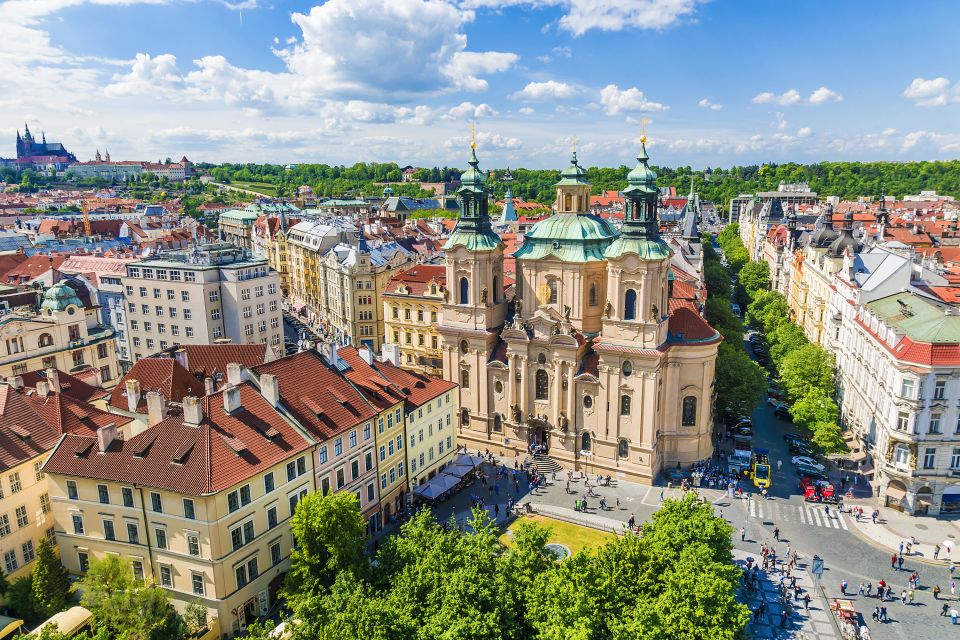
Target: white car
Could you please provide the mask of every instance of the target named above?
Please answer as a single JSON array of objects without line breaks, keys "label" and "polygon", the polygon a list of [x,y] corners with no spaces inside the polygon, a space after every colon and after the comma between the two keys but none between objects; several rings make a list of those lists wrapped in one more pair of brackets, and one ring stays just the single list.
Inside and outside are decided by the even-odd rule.
[{"label": "white car", "polygon": [[825,471],[825,466],[814,459],[807,456],[796,456],[792,458],[792,462],[796,465],[804,465],[815,468],[820,471]]}]

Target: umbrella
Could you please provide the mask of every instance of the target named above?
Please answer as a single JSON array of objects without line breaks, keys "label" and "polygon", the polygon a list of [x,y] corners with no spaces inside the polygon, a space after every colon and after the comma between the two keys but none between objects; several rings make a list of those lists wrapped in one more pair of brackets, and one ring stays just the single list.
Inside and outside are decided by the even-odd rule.
[{"label": "umbrella", "polygon": [[446,474],[459,478],[462,478],[474,470],[473,465],[453,464],[445,468],[441,473]]},{"label": "umbrella", "polygon": [[469,465],[472,467],[476,467],[482,465],[483,459],[479,456],[468,454],[459,454],[456,460],[456,465]]}]

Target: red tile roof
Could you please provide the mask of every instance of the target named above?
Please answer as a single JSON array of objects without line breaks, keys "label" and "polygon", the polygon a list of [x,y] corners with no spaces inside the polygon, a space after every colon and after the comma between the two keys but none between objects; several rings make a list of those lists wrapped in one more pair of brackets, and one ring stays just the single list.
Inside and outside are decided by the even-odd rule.
[{"label": "red tile roof", "polygon": [[210,377],[216,380],[218,373],[226,376],[227,364],[236,363],[248,368],[263,364],[265,357],[266,345],[251,344],[216,344],[214,345],[183,345],[178,350],[183,350],[186,369],[192,374],[201,378]]},{"label": "red tile roof", "polygon": [[350,366],[343,373],[354,385],[360,389],[366,399],[382,411],[389,409],[405,398],[401,390],[387,378],[374,366],[366,362],[355,347],[341,347],[338,351],[338,356]]},{"label": "red tile roof", "polygon": [[[387,284],[384,295],[402,295],[423,296],[428,292],[430,283],[435,281],[441,288],[446,286],[445,271],[445,265],[418,265],[395,273]],[[402,284],[407,290],[408,294],[396,294],[397,290]]]},{"label": "red tile roof", "polygon": [[70,254],[40,254],[36,254],[4,273],[0,280],[6,283],[14,283],[31,281],[47,273],[52,267],[58,270]]},{"label": "red tile roof", "polygon": [[679,339],[681,335],[683,341],[699,341],[720,340],[720,335],[698,312],[695,305],[690,301],[670,298],[669,303],[669,312],[668,331],[672,339]]},{"label": "red tile roof", "polygon": [[[79,402],[87,403],[105,397],[109,392],[92,385],[80,378],[63,371],[58,371],[57,375],[62,393],[70,398]],[[35,389],[37,381],[47,380],[46,370],[39,370],[20,375],[25,388]]]},{"label": "red tile roof", "polygon": [[321,441],[377,416],[378,412],[346,378],[327,364],[315,350],[305,351],[258,366],[251,370],[256,374],[270,373],[276,376],[282,403],[302,426]]},{"label": "red tile roof", "polygon": [[49,473],[139,484],[189,495],[201,496],[225,490],[309,449],[312,445],[271,406],[249,382],[240,385],[241,408],[230,414],[223,409],[223,391],[200,400],[206,417],[198,427],[184,424],[182,415],[172,415],[127,441],[116,441],[103,453],[90,454],[97,446],[96,437],[68,435],[51,455],[43,469]]},{"label": "red tile roof", "polygon": [[378,370],[402,391],[406,398],[407,411],[422,406],[433,399],[457,387],[455,383],[441,379],[433,378],[397,367],[389,362],[382,361],[377,363]]},{"label": "red tile roof", "polygon": [[112,423],[122,426],[130,422],[130,418],[110,414],[59,393],[51,393],[42,398],[33,391],[16,390],[5,384],[0,386],[0,469],[7,470],[52,448],[63,434],[72,433],[95,436],[97,429]]},{"label": "red tile roof", "polygon": [[205,392],[203,382],[194,377],[173,358],[145,358],[136,362],[111,393],[109,405],[125,411],[128,410],[126,384],[127,380],[136,380],[140,382],[141,396],[138,406],[138,413],[146,413],[146,394],[150,391],[159,391],[167,401],[179,402],[188,395],[203,396]]}]

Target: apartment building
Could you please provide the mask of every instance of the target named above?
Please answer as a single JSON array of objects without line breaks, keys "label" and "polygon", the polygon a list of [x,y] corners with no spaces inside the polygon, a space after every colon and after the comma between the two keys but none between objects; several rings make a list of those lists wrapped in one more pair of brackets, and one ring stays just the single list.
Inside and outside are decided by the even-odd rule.
[{"label": "apartment building", "polygon": [[158,394],[149,394],[148,403],[156,407],[154,425],[130,439],[121,440],[110,425],[98,429],[95,435],[66,435],[54,449],[45,465],[62,561],[72,574],[84,573],[91,559],[114,553],[131,560],[136,577],[149,578],[165,589],[178,609],[198,598],[224,629],[236,634],[255,618],[267,614],[276,603],[289,563],[291,546],[290,519],[299,501],[313,489],[312,438],[278,411],[279,397],[275,378],[267,374],[202,398],[184,397],[181,411],[172,414]]},{"label": "apartment building", "polygon": [[440,335],[436,328],[444,298],[447,294],[445,270],[444,265],[418,265],[393,273],[383,292],[383,310],[385,333],[384,342],[388,345],[396,345],[399,349],[399,366],[437,377],[442,376],[442,356]]},{"label": "apartment building", "polygon": [[41,469],[46,457],[64,434],[92,435],[101,427],[111,425],[129,437],[129,418],[114,416],[89,406],[61,392],[59,371],[48,370],[43,381],[35,382],[35,389],[25,389],[19,376],[0,384],[0,555],[3,571],[9,583],[31,572],[40,538],[46,537],[56,544],[55,523],[47,477]]},{"label": "apartment building", "polygon": [[225,243],[196,245],[185,251],[174,251],[128,264],[123,282],[132,362],[178,344],[207,344],[226,339],[239,344],[263,344],[278,349],[282,348],[283,333],[278,274],[270,268],[265,260],[252,257],[250,253]]},{"label": "apartment building", "polygon": [[315,220],[304,220],[292,226],[286,237],[290,282],[289,297],[295,309],[312,320],[317,319],[323,296],[322,277],[320,263],[322,258],[330,249],[355,237],[357,230],[349,218],[335,217]]},{"label": "apartment building", "polygon": [[299,213],[299,209],[291,204],[283,203],[275,203],[257,202],[252,203],[241,209],[232,209],[221,213],[218,218],[219,231],[221,239],[239,248],[251,250],[255,245],[254,224],[261,215],[287,215]]},{"label": "apartment building", "polygon": [[287,245],[287,236],[290,230],[290,226],[298,224],[300,220],[295,218],[289,219],[283,210],[277,216],[262,215],[256,220],[253,226],[253,253],[266,259],[270,267],[279,274],[281,293],[283,297],[288,297],[290,289],[289,268]]},{"label": "apartment building", "polygon": [[960,313],[955,306],[914,291],[902,291],[867,302],[855,310],[853,320],[842,334],[839,367],[842,412],[856,459],[869,468],[875,467],[875,484],[882,504],[918,515],[960,513],[960,403]]},{"label": "apartment building", "polygon": [[47,289],[38,308],[31,305],[17,307],[0,316],[0,338],[3,342],[0,352],[0,377],[8,378],[46,369],[57,369],[83,377],[96,386],[109,386],[122,374],[113,341],[116,334],[114,328],[101,323],[98,305],[90,301],[90,291],[77,280],[62,280]]},{"label": "apartment building", "polygon": [[459,408],[459,387],[454,383],[397,367],[395,362],[385,358],[377,364],[378,371],[405,394],[404,424],[407,440],[405,451],[410,490],[431,479],[455,459],[458,445],[454,421]]}]

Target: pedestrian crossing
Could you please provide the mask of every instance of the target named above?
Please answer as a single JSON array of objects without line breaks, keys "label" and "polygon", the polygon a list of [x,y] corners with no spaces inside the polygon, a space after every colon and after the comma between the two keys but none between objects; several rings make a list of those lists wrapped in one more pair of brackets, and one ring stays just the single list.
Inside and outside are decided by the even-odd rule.
[{"label": "pedestrian crossing", "polygon": [[746,507],[750,517],[760,520],[769,520],[775,523],[784,522],[794,522],[817,527],[850,530],[845,520],[846,515],[838,512],[836,508],[831,507],[829,517],[825,513],[822,505],[799,505],[787,503],[751,499]]}]

